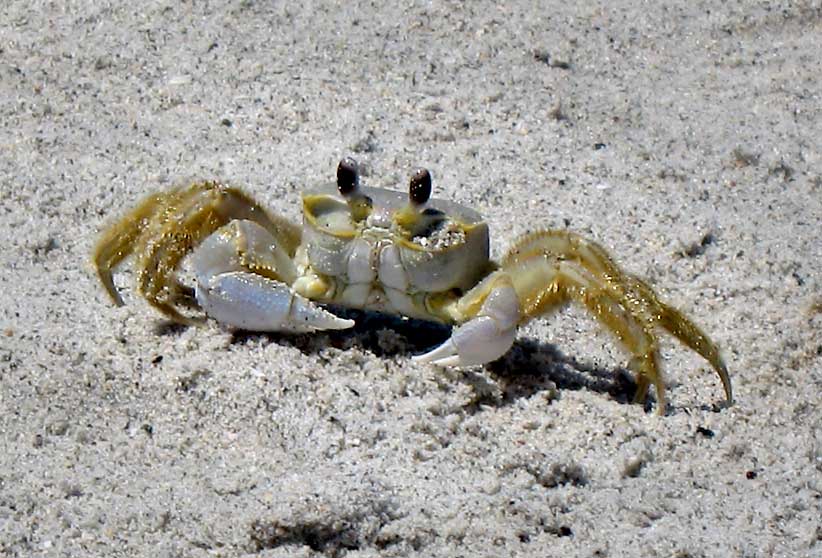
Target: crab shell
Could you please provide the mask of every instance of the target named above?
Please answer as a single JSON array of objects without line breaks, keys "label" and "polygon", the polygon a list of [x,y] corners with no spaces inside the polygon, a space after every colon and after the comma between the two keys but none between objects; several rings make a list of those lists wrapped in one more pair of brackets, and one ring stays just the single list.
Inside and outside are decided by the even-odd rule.
[{"label": "crab shell", "polygon": [[418,292],[433,293],[454,290],[464,291],[475,285],[486,273],[489,265],[489,228],[478,212],[457,203],[431,198],[412,220],[411,226],[403,225],[398,217],[416,209],[409,206],[408,195],[403,192],[362,186],[359,191],[370,204],[370,212],[366,218],[359,221],[353,219],[349,201],[341,196],[335,184],[328,184],[303,194],[304,223],[302,244],[311,267],[315,272],[348,282],[351,258],[359,249],[370,250],[370,268],[376,272],[380,256],[391,246],[395,247],[399,263],[407,278],[409,294]]}]

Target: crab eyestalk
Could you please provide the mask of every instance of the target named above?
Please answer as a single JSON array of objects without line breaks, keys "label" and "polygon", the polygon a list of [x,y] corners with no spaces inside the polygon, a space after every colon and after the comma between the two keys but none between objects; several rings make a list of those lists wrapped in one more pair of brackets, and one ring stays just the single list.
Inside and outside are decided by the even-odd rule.
[{"label": "crab eyestalk", "polygon": [[364,221],[368,217],[372,210],[372,200],[361,191],[359,187],[359,176],[357,163],[352,157],[347,157],[340,161],[337,170],[337,185],[339,193],[343,196],[349,206],[351,217],[354,222],[359,222]]},{"label": "crab eyestalk", "polygon": [[427,225],[428,220],[425,213],[426,205],[430,197],[432,189],[432,179],[428,169],[418,169],[411,177],[409,185],[409,204],[395,213],[394,220],[398,226],[406,231],[415,231]]}]

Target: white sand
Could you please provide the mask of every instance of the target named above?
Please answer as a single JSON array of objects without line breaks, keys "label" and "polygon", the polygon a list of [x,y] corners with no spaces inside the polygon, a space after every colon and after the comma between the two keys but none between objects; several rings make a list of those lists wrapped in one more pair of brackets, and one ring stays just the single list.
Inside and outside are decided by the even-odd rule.
[{"label": "white sand", "polygon": [[[58,2],[39,5],[13,0],[0,6],[0,235],[0,556],[332,556],[566,556],[755,557],[822,556],[822,305],[821,8],[819,2],[607,3],[605,8],[556,2],[471,3],[403,2],[403,9],[259,1],[177,2]],[[501,363],[464,372],[444,372],[409,361],[443,331],[367,316],[354,333],[308,336],[233,336],[212,323],[206,328],[172,328],[134,293],[130,265],[116,276],[128,305],[113,308],[87,266],[97,231],[147,192],[196,177],[217,177],[245,187],[273,210],[298,220],[300,189],[332,178],[336,161],[350,153],[369,168],[368,184],[403,188],[415,165],[431,168],[436,194],[477,207],[493,226],[497,256],[517,235],[542,227],[567,227],[604,243],[624,267],[648,278],[667,299],[687,312],[723,346],[738,402],[725,410],[718,378],[700,358],[665,337],[663,349],[671,406],[665,418],[629,403],[630,389],[620,378],[626,358],[582,310],[572,309],[522,328],[521,341]]]}]

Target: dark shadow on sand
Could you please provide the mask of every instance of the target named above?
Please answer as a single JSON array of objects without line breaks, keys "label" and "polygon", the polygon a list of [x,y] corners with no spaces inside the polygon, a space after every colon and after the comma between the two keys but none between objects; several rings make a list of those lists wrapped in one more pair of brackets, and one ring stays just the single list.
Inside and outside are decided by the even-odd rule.
[{"label": "dark shadow on sand", "polygon": [[[483,369],[491,374],[490,379],[476,367],[463,370],[461,380],[470,384],[481,394],[473,406],[506,406],[521,398],[528,398],[539,393],[549,393],[548,400],[554,400],[562,391],[584,389],[608,395],[614,400],[626,404],[630,403],[636,390],[636,384],[632,374],[624,368],[605,368],[582,362],[564,353],[554,345],[531,338],[521,338],[516,341],[510,351],[499,359],[486,365]],[[232,344],[242,344],[262,338],[274,343],[292,346],[306,354],[317,354],[330,346],[344,351],[354,347],[380,357],[409,356],[422,353],[446,341],[451,334],[451,328],[437,323],[376,313],[334,308],[335,315],[356,320],[356,325],[348,330],[320,332],[313,334],[264,333],[240,331],[233,333]],[[497,382],[496,390],[490,383]],[[487,395],[496,392],[496,396]]]}]

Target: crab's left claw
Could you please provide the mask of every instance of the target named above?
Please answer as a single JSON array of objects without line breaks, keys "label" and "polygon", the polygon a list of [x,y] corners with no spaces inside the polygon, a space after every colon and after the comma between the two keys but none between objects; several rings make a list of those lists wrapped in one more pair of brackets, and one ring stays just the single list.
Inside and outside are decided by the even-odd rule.
[{"label": "crab's left claw", "polygon": [[450,366],[461,367],[485,364],[499,358],[509,350],[515,339],[518,323],[520,319],[520,303],[510,279],[505,274],[493,275],[466,294],[456,305],[461,314],[473,317],[455,329],[451,337],[444,343],[431,351],[412,358],[417,362],[429,362],[439,366]]},{"label": "crab's left claw", "polygon": [[209,236],[192,256],[192,266],[195,273],[195,294],[197,302],[207,315],[228,326],[253,331],[313,332],[313,331],[351,328],[355,321],[337,317],[294,291],[291,286],[298,273],[283,245],[283,239],[255,222],[248,220],[234,220]]},{"label": "crab's left claw", "polygon": [[197,301],[207,314],[219,322],[228,326],[251,331],[281,331],[298,333],[337,329],[345,329],[353,327],[355,321],[338,317],[296,293],[285,284],[253,273],[239,271],[223,273],[210,277],[207,283],[198,282],[196,290]]}]

